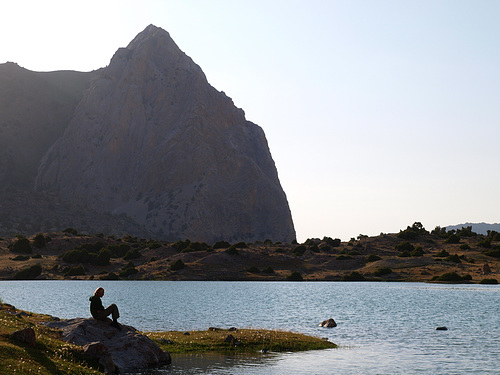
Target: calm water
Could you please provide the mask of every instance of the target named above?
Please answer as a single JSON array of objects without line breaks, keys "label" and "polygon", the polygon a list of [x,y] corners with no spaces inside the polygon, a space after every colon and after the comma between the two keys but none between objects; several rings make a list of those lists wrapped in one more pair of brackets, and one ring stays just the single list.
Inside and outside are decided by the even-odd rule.
[{"label": "calm water", "polygon": [[[0,299],[22,309],[68,318],[89,316],[88,298],[100,284],[106,289],[103,304],[117,303],[122,314],[121,322],[135,327],[140,330],[154,331],[205,329],[212,325],[227,328],[231,326],[290,330],[327,338],[339,345],[339,349],[294,353],[241,356],[199,355],[174,357],[172,365],[154,374],[359,374],[500,374],[500,287],[476,285],[448,285],[415,283],[281,282],[194,282],[140,281],[0,281]],[[318,323],[331,317],[335,319],[338,326],[332,329],[318,328]],[[435,331],[436,326],[447,326],[449,331]]]}]

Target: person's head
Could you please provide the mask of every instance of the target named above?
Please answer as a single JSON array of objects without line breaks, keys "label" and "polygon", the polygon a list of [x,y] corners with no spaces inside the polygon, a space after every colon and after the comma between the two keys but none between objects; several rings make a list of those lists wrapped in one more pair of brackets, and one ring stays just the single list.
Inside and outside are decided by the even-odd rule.
[{"label": "person's head", "polygon": [[102,297],[104,294],[104,289],[101,287],[100,287],[96,289],[94,293],[94,296]]}]

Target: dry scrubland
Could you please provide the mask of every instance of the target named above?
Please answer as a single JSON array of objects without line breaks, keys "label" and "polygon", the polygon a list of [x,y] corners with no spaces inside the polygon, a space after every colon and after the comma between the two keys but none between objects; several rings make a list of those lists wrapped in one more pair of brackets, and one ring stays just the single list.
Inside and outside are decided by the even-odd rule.
[{"label": "dry scrubland", "polygon": [[328,237],[321,239],[310,239],[302,244],[288,244],[265,242],[228,244],[222,241],[212,245],[187,240],[174,243],[142,239],[129,236],[120,238],[81,234],[70,228],[62,232],[41,234],[28,238],[21,236],[0,239],[0,279],[112,279],[135,280],[264,280],[359,281],[363,280],[396,281],[498,283],[500,264],[500,234],[491,231],[488,235],[477,235],[468,228],[458,231],[448,231],[439,227],[429,232],[418,222],[397,233],[370,237],[361,235],[347,243]]}]

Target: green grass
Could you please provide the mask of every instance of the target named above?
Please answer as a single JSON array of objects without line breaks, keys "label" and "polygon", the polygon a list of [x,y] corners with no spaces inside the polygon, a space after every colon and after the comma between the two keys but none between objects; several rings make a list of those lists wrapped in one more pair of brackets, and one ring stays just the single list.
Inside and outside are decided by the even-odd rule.
[{"label": "green grass", "polygon": [[[26,317],[19,317],[8,313],[6,305],[2,305],[0,312],[0,359],[2,375],[21,374],[61,374],[80,374],[85,375],[104,374],[98,370],[97,364],[88,362],[83,359],[81,348],[75,345],[69,344],[60,340],[58,332],[36,323],[40,321],[47,320],[48,316],[32,314]],[[28,327],[34,328],[36,336],[36,345],[32,347],[11,339],[12,332]]]},{"label": "green grass", "polygon": [[[334,344],[320,338],[292,332],[277,330],[253,329],[240,329],[236,331],[222,330],[214,331],[189,331],[189,335],[185,335],[184,332],[177,331],[163,332],[150,332],[145,334],[154,340],[162,349],[171,353],[208,352],[256,352],[264,349],[275,352],[288,352],[325,349],[338,347]],[[224,340],[231,334],[242,345],[235,345]]]}]

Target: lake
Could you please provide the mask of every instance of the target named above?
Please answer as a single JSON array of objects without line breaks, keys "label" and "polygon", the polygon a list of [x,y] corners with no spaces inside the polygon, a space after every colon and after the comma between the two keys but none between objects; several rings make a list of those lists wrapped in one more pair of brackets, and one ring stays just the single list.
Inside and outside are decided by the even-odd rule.
[{"label": "lake", "polygon": [[[120,307],[121,322],[143,331],[204,330],[211,326],[226,328],[230,326],[289,330],[327,338],[338,345],[338,349],[297,353],[277,353],[229,356],[217,355],[191,355],[173,356],[173,365],[147,374],[318,374],[498,374],[500,366],[500,287],[493,285],[455,285],[412,283],[332,282],[226,282],[150,281],[0,281],[0,299],[18,308],[63,318],[90,317],[88,299],[99,285],[105,288],[104,305],[115,303]],[[331,329],[318,327],[319,322],[333,317],[339,326]],[[436,331],[437,326],[446,326],[448,331]]]}]

